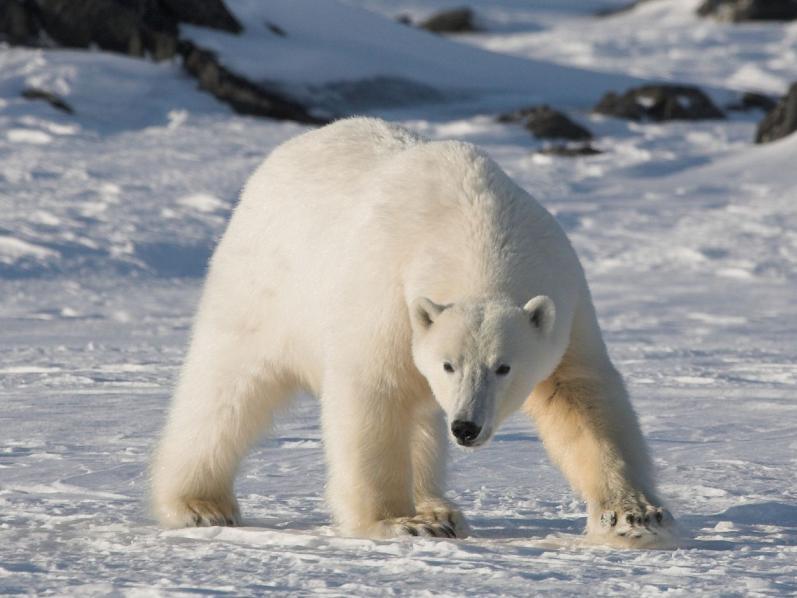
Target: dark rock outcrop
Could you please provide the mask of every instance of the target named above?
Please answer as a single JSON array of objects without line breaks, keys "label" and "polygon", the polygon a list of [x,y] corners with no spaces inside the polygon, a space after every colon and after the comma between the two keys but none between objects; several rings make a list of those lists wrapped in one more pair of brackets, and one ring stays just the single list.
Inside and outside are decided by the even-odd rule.
[{"label": "dark rock outcrop", "polygon": [[[43,37],[56,46],[80,48],[96,47],[108,51],[157,60],[169,59],[179,54],[183,59],[184,68],[199,80],[199,87],[232,106],[239,113],[314,124],[327,122],[310,114],[306,108],[277,91],[269,89],[233,72],[221,65],[216,55],[190,42],[179,39],[179,22],[220,29],[232,33],[242,32],[242,26],[229,11],[222,0],[0,0],[0,38],[15,44],[31,45]],[[45,99],[58,109],[65,109],[41,94],[32,99]],[[279,27],[271,26],[276,35],[286,35]]]},{"label": "dark rock outcrop", "polygon": [[180,53],[183,58],[185,69],[198,80],[200,88],[208,92],[228,104],[238,113],[293,121],[311,124],[323,124],[329,121],[311,115],[303,106],[290,100],[279,94],[266,89],[230,71],[221,65],[214,53],[201,48],[190,42],[185,41],[180,43]]},{"label": "dark rock outcrop", "polygon": [[443,11],[436,13],[427,19],[418,24],[419,27],[435,33],[460,33],[475,32],[479,30],[474,23],[474,13],[469,7],[462,7]]},{"label": "dark rock outcrop", "polygon": [[240,33],[244,28],[227,8],[222,0],[159,0],[163,11],[172,15],[176,21],[205,27],[218,29],[234,33]]},{"label": "dark rock outcrop", "polygon": [[545,105],[522,108],[512,112],[503,114],[498,117],[498,122],[522,122],[525,128],[537,137],[544,139],[564,139],[578,141],[590,140],[593,136],[589,130],[576,123],[564,114]]},{"label": "dark rock outcrop", "polygon": [[31,0],[1,0],[0,5],[0,41],[5,41],[13,45],[38,45],[39,34],[40,30],[39,21],[35,14],[35,6]]},{"label": "dark rock outcrop", "polygon": [[797,19],[797,0],[705,0],[699,7],[697,11],[700,16],[713,16],[722,20],[734,22],[759,20],[764,21],[788,21]]},{"label": "dark rock outcrop", "polygon": [[587,142],[586,144],[558,144],[547,146],[537,152],[541,154],[565,157],[570,157],[587,156],[600,154],[604,152],[597,149]]},{"label": "dark rock outcrop", "polygon": [[268,21],[267,20],[264,24],[269,31],[275,35],[279,37],[287,37],[287,33],[283,28],[276,24]]},{"label": "dark rock outcrop", "polygon": [[149,55],[156,60],[168,59],[176,54],[178,41],[178,24],[182,22],[237,33],[242,32],[242,26],[228,10],[221,0],[35,0],[35,16],[52,39],[62,46],[83,48],[94,44],[105,50],[137,56]]},{"label": "dark rock outcrop", "polygon": [[757,109],[769,112],[776,106],[777,100],[769,96],[763,94],[752,92],[745,92],[740,96],[738,100],[725,106],[727,110],[740,111],[747,111]]},{"label": "dark rock outcrop", "polygon": [[0,31],[11,44],[21,44],[43,31],[58,46],[81,48],[96,46],[104,50],[136,56],[148,55],[156,60],[172,58],[178,51],[178,23],[183,22],[237,33],[243,29],[221,0],[3,0],[0,4]]},{"label": "dark rock outcrop", "polygon": [[75,112],[70,105],[55,93],[36,88],[27,88],[21,93],[22,97],[29,100],[41,100],[47,102],[54,108],[66,113],[71,114]]},{"label": "dark rock outcrop", "polygon": [[788,136],[797,131],[797,83],[793,83],[786,94],[769,113],[768,112],[758,126],[755,139],[756,143],[767,143]]},{"label": "dark rock outcrop", "polygon": [[596,113],[637,121],[648,120],[656,121],[718,119],[724,118],[724,114],[700,89],[691,86],[675,85],[648,85],[631,89],[620,95],[611,92],[606,94],[592,110]]},{"label": "dark rock outcrop", "polygon": [[37,0],[42,27],[53,40],[61,46],[83,48],[93,45],[105,50],[139,57],[148,55],[157,60],[170,59],[177,51],[177,21],[171,14],[165,13],[157,0]]}]

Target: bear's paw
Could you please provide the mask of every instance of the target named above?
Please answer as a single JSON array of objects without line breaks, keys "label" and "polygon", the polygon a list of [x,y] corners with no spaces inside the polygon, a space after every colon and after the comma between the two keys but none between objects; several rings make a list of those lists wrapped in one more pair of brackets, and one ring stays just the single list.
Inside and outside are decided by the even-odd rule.
[{"label": "bear's paw", "polygon": [[456,538],[457,536],[454,525],[446,521],[438,521],[418,516],[389,519],[381,522],[384,532],[385,537],[418,536],[423,537]]},{"label": "bear's paw", "polygon": [[163,524],[172,528],[188,527],[237,526],[241,524],[241,518],[237,503],[234,499],[215,500],[194,498],[184,498],[175,501],[169,505],[161,505],[159,509],[159,517]]},{"label": "bear's paw", "polygon": [[445,524],[454,530],[456,538],[467,538],[470,534],[470,528],[460,510],[452,503],[443,499],[430,499],[428,500],[419,502],[416,506],[416,518],[422,519],[436,523]]},{"label": "bear's paw", "polygon": [[677,544],[673,517],[666,509],[649,503],[644,499],[637,498],[619,501],[620,504],[605,506],[597,517],[598,521],[590,521],[588,534],[593,540],[611,545],[635,548],[671,548]]}]

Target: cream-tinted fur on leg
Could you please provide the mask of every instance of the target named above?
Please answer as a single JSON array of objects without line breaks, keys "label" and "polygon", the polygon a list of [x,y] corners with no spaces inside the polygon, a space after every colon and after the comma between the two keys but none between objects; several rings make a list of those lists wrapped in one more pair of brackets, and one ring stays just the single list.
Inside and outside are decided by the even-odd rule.
[{"label": "cream-tinted fur on leg", "polygon": [[621,377],[611,363],[598,332],[597,322],[591,304],[582,304],[575,315],[570,345],[557,369],[548,379],[538,385],[524,406],[524,410],[534,421],[551,459],[558,465],[573,488],[588,503],[588,533],[610,544],[634,546],[664,546],[674,543],[668,514],[660,505],[653,478],[653,467],[635,415]]}]

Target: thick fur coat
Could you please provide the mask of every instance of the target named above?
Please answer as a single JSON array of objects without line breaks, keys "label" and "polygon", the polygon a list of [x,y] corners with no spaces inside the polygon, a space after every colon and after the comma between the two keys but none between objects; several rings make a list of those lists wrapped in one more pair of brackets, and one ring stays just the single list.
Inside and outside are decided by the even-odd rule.
[{"label": "thick fur coat", "polygon": [[319,396],[329,477],[328,494],[331,511],[344,533],[380,537],[408,534],[462,536],[469,532],[461,512],[444,497],[445,455],[450,438],[468,447],[483,444],[509,414],[521,407],[533,418],[551,456],[589,506],[589,532],[608,542],[640,545],[655,542],[670,523],[656,496],[648,452],[620,377],[607,356],[583,272],[573,248],[554,218],[475,146],[455,141],[428,142],[404,129],[375,119],[346,119],[288,141],[270,155],[248,181],[227,230],[212,259],[189,350],[153,466],[153,506],[164,526],[235,524],[241,522],[232,484],[240,461],[280,407],[301,389]]}]

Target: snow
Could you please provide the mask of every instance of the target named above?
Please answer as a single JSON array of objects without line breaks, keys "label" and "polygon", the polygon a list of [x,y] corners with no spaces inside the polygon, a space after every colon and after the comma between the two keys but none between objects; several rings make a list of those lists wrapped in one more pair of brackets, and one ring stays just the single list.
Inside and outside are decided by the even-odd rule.
[{"label": "snow", "polygon": [[[473,2],[494,33],[459,37],[457,43],[400,27],[358,8],[423,16],[446,2],[364,2],[297,4],[296,17],[279,1],[269,18],[286,30],[295,50],[262,62],[264,78],[295,71],[291,85],[323,83],[314,33],[326,28],[328,57],[332,79],[386,74],[431,83],[447,57],[459,57],[445,85],[470,81],[473,95],[463,102],[371,109],[433,138],[461,138],[482,145],[509,173],[553,211],[573,241],[586,268],[610,352],[626,378],[658,468],[661,490],[684,530],[682,547],[668,551],[616,550],[586,543],[584,508],[549,461],[531,425],[519,417],[509,421],[489,446],[471,452],[452,450],[450,496],[464,509],[476,534],[471,539],[372,541],[337,536],[323,502],[324,469],[316,402],[303,396],[248,457],[237,484],[246,527],[162,531],[153,524],[146,507],[146,467],[184,352],[207,261],[243,182],[268,151],[305,127],[240,116],[199,91],[174,63],[155,64],[102,53],[0,48],[0,593],[146,596],[194,594],[461,595],[600,594],[657,595],[788,595],[797,592],[797,406],[793,392],[797,381],[797,209],[796,136],[760,147],[751,143],[760,113],[732,114],[727,121],[631,123],[589,114],[603,83],[562,91],[569,79],[552,79],[538,89],[499,86],[482,96],[477,89],[502,64],[508,73],[540,73],[577,65],[612,89],[624,73],[735,90],[748,88],[780,93],[797,77],[794,24],[730,25],[691,17],[692,2],[650,1],[631,12],[597,20],[588,13],[613,2]],[[571,159],[534,154],[541,146],[519,126],[495,123],[497,106],[517,107],[540,97],[593,129],[601,155]],[[58,92],[76,109],[73,117],[19,96],[27,85]],[[230,2],[237,15],[261,22],[260,3]],[[250,38],[230,59],[252,60]],[[409,43],[405,72],[394,53]]]},{"label": "snow", "polygon": [[[242,22],[254,24],[240,35],[191,26],[181,26],[181,34],[218,53],[222,63],[254,80],[277,82],[294,95],[324,104],[333,111],[341,107],[339,97],[354,95],[350,87],[358,82],[372,82],[367,88],[354,87],[359,96],[372,96],[371,105],[402,104],[408,96],[431,101],[440,93],[447,97],[463,98],[488,92],[500,96],[522,93],[529,98],[585,104],[593,99],[595,92],[634,85],[638,80],[623,74],[608,76],[582,69],[551,64],[526,57],[520,59],[449,41],[428,32],[409,27],[359,8],[332,2],[319,3],[313,0],[275,0],[265,3],[255,0],[229,0],[228,6]],[[268,28],[270,23],[287,32],[285,36],[274,35]],[[359,97],[363,108],[373,107]]]}]

